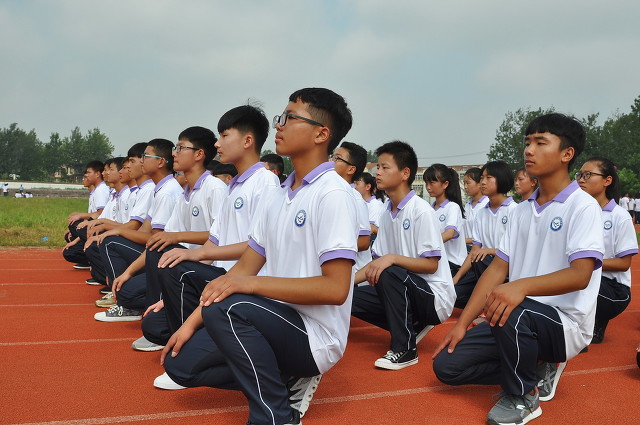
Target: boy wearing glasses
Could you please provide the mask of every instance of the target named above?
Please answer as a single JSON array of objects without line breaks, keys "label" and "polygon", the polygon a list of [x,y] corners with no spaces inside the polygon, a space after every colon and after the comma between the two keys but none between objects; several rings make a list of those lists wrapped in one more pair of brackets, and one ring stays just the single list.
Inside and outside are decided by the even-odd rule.
[{"label": "boy wearing glasses", "polygon": [[[294,91],[283,114],[274,119],[277,153],[290,156],[295,169],[280,189],[267,194],[250,230],[248,246],[234,267],[225,275],[210,282],[203,291],[200,305],[170,339],[161,356],[170,377],[181,385],[173,364],[193,358],[191,339],[202,333],[203,326],[217,355],[205,367],[196,369],[192,382],[207,381],[214,387],[240,389],[249,401],[249,424],[300,424],[300,409],[292,405],[284,376],[313,377],[328,370],[341,358],[346,346],[353,279],[352,267],[356,257],[358,229],[354,199],[349,186],[335,171],[332,163],[325,161],[352,125],[351,113],[342,97],[327,89],[311,88]],[[311,379],[308,395],[300,404],[307,404],[318,383]],[[264,266],[264,276],[256,276]],[[297,391],[297,384],[289,387]]]},{"label": "boy wearing glasses", "polygon": [[[525,423],[541,415],[540,402],[553,399],[565,362],[578,354],[592,339],[604,248],[604,239],[601,221],[600,208],[597,202],[569,178],[568,171],[585,146],[585,130],[577,120],[554,112],[534,119],[526,129],[524,157],[527,174],[539,178],[539,187],[530,198],[512,210],[506,231],[498,245],[496,257],[481,277],[457,323],[434,352],[434,371],[440,380],[451,385],[472,384],[500,384],[504,392],[494,407],[489,411],[487,421],[492,424]],[[467,331],[467,327],[483,311],[487,320]],[[510,282],[503,284],[508,273]]]}]

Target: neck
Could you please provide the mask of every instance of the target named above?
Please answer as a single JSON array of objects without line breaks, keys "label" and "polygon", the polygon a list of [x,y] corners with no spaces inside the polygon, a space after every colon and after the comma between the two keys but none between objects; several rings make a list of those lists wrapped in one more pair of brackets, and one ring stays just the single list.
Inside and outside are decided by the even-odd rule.
[{"label": "neck", "polygon": [[482,192],[478,192],[477,194],[472,197],[473,203],[477,203],[482,197],[483,196]]},{"label": "neck", "polygon": [[294,190],[302,184],[302,178],[304,177],[321,164],[327,161],[328,159],[326,152],[326,151],[312,150],[290,157],[295,171],[295,180],[292,187]]},{"label": "neck", "polygon": [[397,187],[392,189],[385,190],[386,194],[390,198],[392,205],[392,211],[396,211],[399,204],[407,195],[411,189],[406,184],[402,184]]},{"label": "neck", "polygon": [[447,200],[445,193],[443,191],[443,193],[437,196],[436,197],[436,205],[438,206],[442,204],[443,202]]},{"label": "neck", "polygon": [[124,183],[122,183],[119,181],[114,183],[114,188],[116,191],[116,193],[120,192],[120,190],[124,187]]},{"label": "neck", "polygon": [[238,161],[232,163],[237,169],[239,175],[241,175],[251,167],[259,161],[259,157],[252,148],[251,153],[245,152]]},{"label": "neck", "polygon": [[489,200],[491,208],[495,210],[496,209],[502,204],[507,197],[503,194],[499,193],[495,193],[497,194],[489,195]]},{"label": "neck", "polygon": [[195,166],[188,170],[184,171],[188,184],[191,189],[193,189],[197,181],[202,175],[205,171],[204,167],[200,164],[199,165],[201,166]]},{"label": "neck", "polygon": [[152,179],[147,175],[143,174],[138,178],[135,179],[136,182],[138,186],[139,186],[146,181]]},{"label": "neck", "polygon": [[165,168],[163,168],[158,170],[152,175],[150,175],[150,178],[155,182],[153,183],[157,184],[164,178],[170,174],[170,172]]},{"label": "neck", "polygon": [[537,202],[541,205],[551,200],[571,183],[566,169],[563,169],[549,176],[539,177],[539,194]]},{"label": "neck", "polygon": [[596,200],[599,204],[601,208],[604,208],[610,201],[610,199],[608,199],[605,192],[603,190],[603,192],[596,196],[595,197]]}]

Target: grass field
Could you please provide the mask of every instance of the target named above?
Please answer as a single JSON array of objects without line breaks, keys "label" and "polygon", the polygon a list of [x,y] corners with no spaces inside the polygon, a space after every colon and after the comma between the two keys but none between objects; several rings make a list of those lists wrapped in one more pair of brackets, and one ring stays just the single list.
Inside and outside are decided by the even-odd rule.
[{"label": "grass field", "polygon": [[63,235],[67,227],[67,216],[74,211],[87,211],[87,199],[43,198],[32,198],[28,199],[18,198],[6,198],[0,197],[0,246],[16,246],[61,247],[65,245]]}]

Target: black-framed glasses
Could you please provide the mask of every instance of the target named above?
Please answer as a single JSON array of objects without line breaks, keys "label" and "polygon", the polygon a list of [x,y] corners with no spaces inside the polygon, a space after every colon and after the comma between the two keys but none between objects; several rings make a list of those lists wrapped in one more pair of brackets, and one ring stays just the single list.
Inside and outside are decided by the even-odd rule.
[{"label": "black-framed glasses", "polygon": [[341,157],[334,155],[336,154],[332,154],[330,155],[329,156],[329,160],[336,162],[337,161],[341,161],[351,166],[356,166],[350,162],[346,160]]},{"label": "black-framed glasses", "polygon": [[324,127],[325,125],[317,121],[304,117],[286,112],[284,112],[280,115],[276,115],[273,119],[272,125],[274,129],[278,125],[282,127],[286,124],[288,118],[300,119],[314,125]]},{"label": "black-framed glasses", "polygon": [[146,157],[150,158],[165,159],[161,156],[148,154],[144,153],[143,156],[143,160]]},{"label": "black-framed glasses", "polygon": [[603,177],[607,177],[604,174],[588,171],[584,172],[576,172],[574,176],[576,181],[580,180],[582,177],[585,181],[589,180],[592,175],[598,175]]},{"label": "black-framed glasses", "polygon": [[175,145],[172,149],[173,152],[179,153],[184,149],[190,149],[196,151],[201,149],[193,147],[181,145]]}]

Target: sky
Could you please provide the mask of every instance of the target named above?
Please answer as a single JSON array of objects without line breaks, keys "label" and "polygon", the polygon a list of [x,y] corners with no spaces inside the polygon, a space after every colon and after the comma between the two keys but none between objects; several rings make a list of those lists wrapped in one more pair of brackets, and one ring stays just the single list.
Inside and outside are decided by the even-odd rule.
[{"label": "sky", "polygon": [[[583,1],[458,0],[328,1],[287,0],[97,1],[92,0],[22,1],[0,0],[0,129],[16,122],[21,129],[34,130],[44,143],[53,131],[67,137],[76,126],[84,133],[96,127],[108,136],[117,154],[124,154],[130,145],[159,137],[174,140],[183,129],[197,124],[215,130],[221,114],[238,105],[259,102],[269,119],[283,111],[292,92],[303,87],[328,87],[346,98],[355,123],[345,139],[371,150],[390,140],[403,140],[415,147],[421,167],[438,161],[449,165],[482,164],[506,113],[521,108],[551,108],[580,117],[599,112],[601,121],[618,112],[627,112],[640,91],[640,25],[640,4],[637,0]],[[275,150],[272,130],[264,148]]]}]

